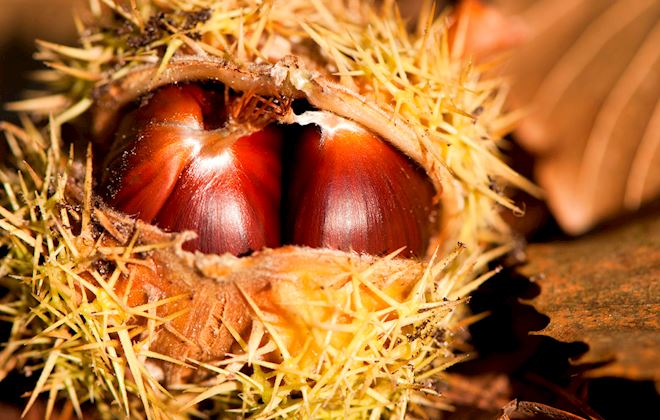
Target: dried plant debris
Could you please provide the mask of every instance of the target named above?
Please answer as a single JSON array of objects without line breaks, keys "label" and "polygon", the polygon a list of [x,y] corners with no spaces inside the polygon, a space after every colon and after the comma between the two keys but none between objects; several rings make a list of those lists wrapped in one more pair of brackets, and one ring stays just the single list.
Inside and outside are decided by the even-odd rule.
[{"label": "dried plant debris", "polygon": [[525,419],[541,419],[564,420],[586,420],[586,418],[549,406],[542,404],[533,402],[513,400],[502,409],[502,413],[498,420]]},{"label": "dried plant debris", "polygon": [[[0,306],[3,318],[14,325],[0,358],[2,376],[15,369],[37,377],[26,410],[42,395],[47,399],[46,416],[52,413],[59,399],[67,399],[78,416],[89,402],[101,417],[186,418],[193,416],[252,417],[256,418],[422,416],[448,407],[439,387],[444,369],[463,359],[457,332],[468,323],[463,305],[468,294],[494,274],[487,265],[514,247],[507,227],[500,217],[499,205],[515,211],[519,208],[499,190],[490,189],[494,181],[537,192],[536,188],[505,165],[498,154],[503,135],[511,128],[511,117],[501,114],[506,92],[499,80],[481,79],[481,69],[450,53],[446,16],[426,9],[417,32],[408,32],[391,2],[311,1],[274,2],[226,0],[116,2],[90,0],[89,20],[78,20],[82,45],[73,48],[40,41],[38,57],[52,69],[40,76],[52,84],[48,96],[12,104],[12,109],[47,118],[46,126],[38,126],[23,114],[21,126],[2,124],[11,154],[3,160],[0,201],[0,279],[8,291]],[[267,249],[245,256],[192,254],[181,249],[190,233],[168,233],[107,207],[94,192],[94,153],[121,110],[163,85],[213,80],[247,96],[308,101],[325,118],[349,120],[377,134],[414,160],[430,177],[442,204],[442,216],[430,221],[440,228],[426,259],[399,259],[396,252],[383,256],[291,246]],[[80,129],[89,145],[86,155],[69,144],[61,128],[70,122]],[[272,117],[277,123],[288,124],[305,119],[288,108]]]},{"label": "dried plant debris", "polygon": [[528,25],[528,43],[513,52],[508,72],[513,78],[511,99],[515,107],[528,107],[529,112],[516,131],[517,137],[526,149],[538,156],[537,179],[547,192],[549,206],[563,229],[572,234],[579,234],[618,214],[635,210],[660,195],[660,48],[660,4],[654,0],[613,0],[563,1],[497,0],[496,4],[506,13],[516,15]]},{"label": "dried plant debris", "polygon": [[447,376],[446,381],[448,388],[446,392],[447,397],[451,400],[452,404],[461,406],[474,408],[488,412],[496,412],[508,403],[512,397],[513,393],[512,386],[509,378],[505,374],[488,372],[478,376],[474,375],[462,375],[458,373],[453,373]]},{"label": "dried plant debris", "polygon": [[522,268],[522,272],[536,281],[541,289],[540,295],[529,302],[540,312],[550,317],[550,323],[541,333],[565,342],[584,341],[590,349],[576,362],[595,365],[585,375],[595,377],[614,376],[637,380],[660,381],[660,300],[660,221],[656,212],[648,216],[632,221],[628,225],[600,232],[572,241],[530,245],[528,252],[529,264]]}]

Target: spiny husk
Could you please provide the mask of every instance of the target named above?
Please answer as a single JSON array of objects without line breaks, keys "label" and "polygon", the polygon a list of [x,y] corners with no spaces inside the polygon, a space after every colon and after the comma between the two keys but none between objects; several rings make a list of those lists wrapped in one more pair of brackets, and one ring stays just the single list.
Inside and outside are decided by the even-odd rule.
[{"label": "spiny husk", "polygon": [[[409,34],[390,3],[379,9],[361,1],[188,1],[168,0],[131,2],[128,8],[103,0],[116,15],[102,14],[100,2],[90,1],[94,24],[81,26],[81,49],[41,43],[40,57],[55,71],[48,79],[67,89],[44,99],[14,105],[14,109],[52,113],[46,130],[38,130],[25,118],[22,127],[3,126],[19,170],[0,170],[4,191],[0,198],[0,245],[6,250],[0,266],[0,277],[9,291],[0,309],[14,328],[0,359],[3,374],[15,368],[41,372],[28,405],[45,392],[51,409],[58,398],[68,398],[79,413],[89,400],[104,417],[169,418],[199,414],[198,402],[206,401],[205,414],[261,417],[372,417],[417,414],[444,407],[438,387],[444,368],[456,362],[454,332],[463,325],[458,308],[466,296],[493,273],[482,274],[488,263],[511,248],[509,237],[495,204],[516,208],[492,186],[499,181],[533,189],[498,159],[496,152],[499,139],[511,122],[500,115],[504,93],[498,81],[481,81],[477,69],[450,56],[443,19],[435,20],[429,9],[416,34]],[[186,234],[170,235],[111,211],[95,200],[92,191],[91,152],[83,163],[62,152],[61,126],[103,103],[104,95],[122,96],[122,82],[148,66],[155,87],[180,60],[221,61],[242,70],[285,62],[289,53],[299,56],[301,72],[333,84],[411,130],[396,146],[420,151],[414,157],[455,203],[446,222],[455,224],[443,250],[424,263],[291,247],[264,251],[248,258],[193,255],[180,250]],[[235,346],[222,350],[223,357],[208,358],[215,330],[193,324],[201,318],[232,336]],[[169,334],[183,343],[160,353],[153,351],[156,342]],[[199,308],[210,297],[222,297],[222,307]],[[175,292],[163,295],[158,282],[164,277]],[[143,288],[146,301],[134,304],[132,291]],[[226,302],[242,306],[245,315],[232,315]],[[292,330],[304,331],[302,341],[290,334]],[[65,110],[51,107],[66,102]],[[192,330],[182,335],[181,324]]]}]

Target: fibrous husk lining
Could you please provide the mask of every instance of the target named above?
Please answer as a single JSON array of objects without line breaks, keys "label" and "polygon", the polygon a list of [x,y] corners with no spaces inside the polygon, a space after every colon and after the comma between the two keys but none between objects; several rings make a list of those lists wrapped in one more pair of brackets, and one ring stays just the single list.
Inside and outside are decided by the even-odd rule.
[{"label": "fibrous husk lining", "polygon": [[[9,248],[0,265],[0,278],[11,290],[0,309],[14,325],[10,342],[0,357],[4,373],[15,367],[42,369],[30,402],[40,393],[48,393],[50,408],[58,397],[66,396],[78,411],[82,402],[93,400],[101,415],[164,418],[194,414],[198,401],[212,401],[210,412],[271,417],[363,417],[421,412],[421,407],[443,407],[435,386],[445,368],[459,359],[451,353],[461,299],[490,275],[478,276],[490,261],[508,249],[508,237],[494,204],[513,205],[490,187],[503,179],[528,187],[495,156],[497,141],[509,123],[499,116],[504,95],[497,82],[482,82],[474,68],[449,58],[442,20],[425,22],[416,35],[408,34],[390,6],[377,13],[367,2],[286,1],[273,6],[271,2],[198,0],[193,3],[165,0],[140,2],[140,8],[123,8],[108,0],[117,17],[85,28],[80,49],[41,43],[41,57],[55,69],[57,79],[68,86],[67,95],[15,106],[39,112],[64,98],[71,107],[56,113],[43,133],[26,120],[24,129],[8,125],[7,136],[22,171],[1,171],[4,192],[0,197],[0,244]],[[122,86],[119,80],[148,62],[163,81],[181,59],[203,56],[204,63],[222,62],[244,72],[255,65],[273,69],[289,53],[300,55],[306,69],[323,74],[318,90],[328,83],[352,100],[363,98],[366,109],[385,121],[403,121],[397,129],[415,133],[386,137],[421,163],[434,179],[454,190],[456,230],[446,243],[449,250],[460,241],[465,242],[423,264],[293,248],[268,251],[244,260],[222,257],[196,257],[178,249],[184,237],[167,235],[105,209],[93,200],[90,156],[86,166],[63,161],[60,126],[92,108],[95,85]],[[212,343],[231,336],[234,345],[217,349]],[[305,331],[303,342],[290,337],[289,330]],[[185,22],[189,13],[200,13],[189,28]],[[188,317],[198,317],[206,326],[194,325]],[[334,108],[341,116],[347,112],[341,103]],[[242,273],[250,273],[248,281],[235,281]],[[240,306],[239,317],[227,308]],[[432,175],[440,170],[448,179]]]}]

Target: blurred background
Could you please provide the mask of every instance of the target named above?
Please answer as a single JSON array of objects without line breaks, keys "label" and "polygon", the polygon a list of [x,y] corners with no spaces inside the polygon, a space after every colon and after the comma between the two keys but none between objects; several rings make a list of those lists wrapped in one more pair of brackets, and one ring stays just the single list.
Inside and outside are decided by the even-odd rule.
[{"label": "blurred background", "polygon": [[[19,99],[22,90],[30,87],[29,76],[30,71],[40,69],[41,65],[33,60],[32,56],[35,50],[35,39],[42,39],[69,44],[75,44],[76,32],[71,11],[75,0],[1,0],[0,11],[0,105]],[[3,105],[0,110],[0,120],[13,119],[13,115],[5,110]]]}]

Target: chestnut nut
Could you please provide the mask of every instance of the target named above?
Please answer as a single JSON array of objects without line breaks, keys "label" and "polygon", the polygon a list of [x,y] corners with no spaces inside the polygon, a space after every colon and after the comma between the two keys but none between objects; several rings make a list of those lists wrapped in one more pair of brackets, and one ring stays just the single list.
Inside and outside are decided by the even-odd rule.
[{"label": "chestnut nut", "polygon": [[240,123],[229,115],[231,96],[213,87],[192,84],[165,86],[143,101],[142,105],[124,115],[118,126],[110,152],[105,162],[101,183],[101,195],[115,208],[168,231],[193,230],[199,237],[184,243],[184,249],[219,254],[227,252],[240,256],[267,247],[273,248],[286,244],[327,248],[381,255],[405,248],[401,255],[411,257],[423,256],[432,234],[430,230],[435,190],[429,178],[420,167],[389,144],[357,125],[334,127],[313,124],[302,127]]}]

